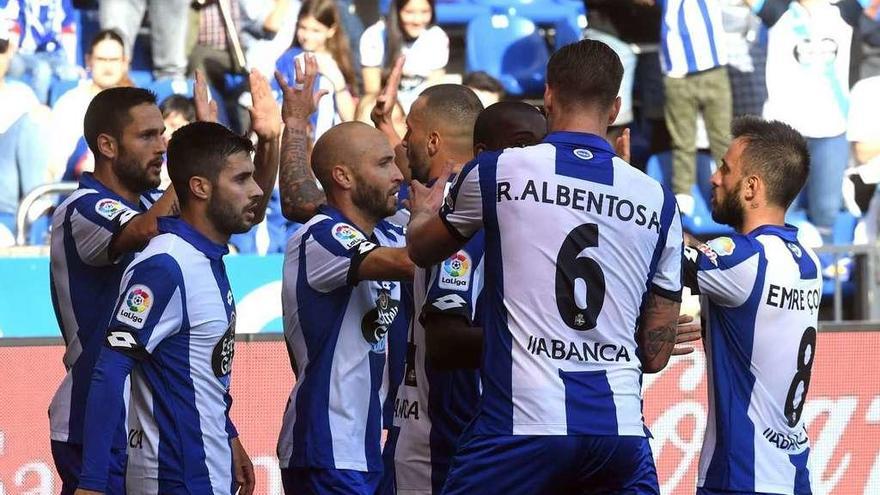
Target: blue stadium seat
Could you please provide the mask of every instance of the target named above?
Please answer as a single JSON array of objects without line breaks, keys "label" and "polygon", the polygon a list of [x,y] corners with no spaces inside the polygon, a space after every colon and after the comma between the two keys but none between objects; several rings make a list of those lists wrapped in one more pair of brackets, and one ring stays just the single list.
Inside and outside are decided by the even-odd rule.
[{"label": "blue stadium seat", "polygon": [[[697,153],[697,166],[696,183],[692,188],[691,194],[694,198],[695,204],[693,215],[682,217],[682,224],[684,229],[693,235],[700,237],[710,237],[729,234],[734,230],[728,226],[716,223],[711,217],[711,189],[710,178],[713,172],[713,161],[710,155],[703,153]],[[671,152],[663,152],[650,157],[646,165],[646,173],[665,186],[671,188],[672,166]]]},{"label": "blue stadium seat", "polygon": [[59,98],[65,93],[78,85],[79,81],[75,81],[55,79],[50,86],[49,91],[48,106],[53,107]]},{"label": "blue stadium seat", "polygon": [[518,96],[542,93],[544,88],[545,67],[549,57],[549,50],[544,39],[538,32],[534,23],[525,17],[514,15],[495,14],[497,15],[483,15],[474,19],[468,24],[466,36],[466,72],[485,71],[500,81],[508,94]]},{"label": "blue stadium seat", "polygon": [[[442,26],[447,25],[464,25],[476,17],[490,13],[488,6],[471,0],[437,0],[436,5],[436,23]],[[388,5],[381,11],[387,15],[387,11]],[[385,5],[391,2],[386,0]]]}]

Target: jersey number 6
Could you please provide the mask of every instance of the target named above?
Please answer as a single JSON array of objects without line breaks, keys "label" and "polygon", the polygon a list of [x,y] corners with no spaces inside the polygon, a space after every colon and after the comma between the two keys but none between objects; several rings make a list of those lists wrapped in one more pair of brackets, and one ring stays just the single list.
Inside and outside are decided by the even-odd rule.
[{"label": "jersey number 6", "polygon": [[595,329],[604,302],[605,292],[605,278],[601,267],[594,259],[580,255],[585,249],[598,246],[598,224],[587,223],[579,226],[571,231],[563,242],[558,254],[556,264],[556,299],[557,307],[563,321],[574,330],[585,331]]}]

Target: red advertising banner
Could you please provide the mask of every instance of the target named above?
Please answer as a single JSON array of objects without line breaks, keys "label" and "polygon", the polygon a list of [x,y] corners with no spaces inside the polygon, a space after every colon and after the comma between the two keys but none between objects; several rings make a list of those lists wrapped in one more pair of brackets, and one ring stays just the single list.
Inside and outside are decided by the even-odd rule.
[{"label": "red advertising banner", "polygon": [[[880,360],[880,343],[876,332],[820,333],[808,399],[804,412],[812,444],[813,489],[815,494],[880,495]],[[60,487],[49,450],[47,407],[63,374],[61,345],[40,347],[0,347],[0,495],[46,495],[58,493]],[[699,351],[687,356],[674,358],[663,372],[645,377],[645,417],[655,438],[652,442],[663,494],[693,494],[703,433],[707,418],[705,356]],[[275,449],[281,418],[293,381],[286,351],[281,341],[268,342],[237,342],[233,379],[233,416],[244,444],[256,465],[258,494],[281,494],[281,485]]]}]

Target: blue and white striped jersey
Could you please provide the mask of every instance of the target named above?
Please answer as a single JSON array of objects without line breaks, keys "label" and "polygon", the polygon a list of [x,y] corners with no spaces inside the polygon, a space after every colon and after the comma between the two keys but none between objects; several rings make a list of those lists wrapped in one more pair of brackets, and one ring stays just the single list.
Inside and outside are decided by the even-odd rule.
[{"label": "blue and white striped jersey", "polygon": [[799,242],[795,227],[763,226],[748,234],[717,238],[695,249],[687,247],[685,266],[686,281],[701,293],[709,383],[709,413],[699,466],[698,486],[727,491],[772,493],[801,495],[810,493],[809,441],[802,414],[809,386],[817,339],[816,331],[822,286],[820,265],[815,254]]},{"label": "blue and white striped jersey", "polygon": [[673,195],[660,184],[615,156],[612,147],[598,135],[554,131],[539,145],[481,154],[462,170],[440,215],[453,235],[469,240],[480,228],[485,228],[485,279],[482,318],[484,342],[481,372],[482,398],[472,432],[476,435],[646,435],[641,408],[641,365],[635,336],[641,307],[649,290],[671,299],[680,298],[682,242],[680,221]]},{"label": "blue and white striped jersey", "polygon": [[387,443],[384,455],[393,456],[394,476],[397,494],[425,494],[440,493],[460,436],[465,427],[474,417],[480,395],[479,373],[475,370],[441,370],[432,365],[426,355],[426,337],[422,319],[426,312],[460,316],[477,325],[477,303],[483,284],[484,235],[479,231],[463,248],[443,262],[428,269],[417,268],[415,272],[413,294],[415,313],[410,324],[409,347],[404,378],[398,389],[394,407],[394,426],[398,428],[397,439],[392,449]]},{"label": "blue and white striped jersey", "polygon": [[[131,204],[99,182],[91,173],[84,173],[80,179],[79,188],[58,207],[53,215],[50,245],[50,277],[51,295],[57,321],[66,345],[63,363],[68,372],[52,400],[49,411],[52,440],[81,444],[84,412],[94,365],[100,352],[102,339],[119,293],[119,284],[124,270],[134,253],[126,254],[115,260],[109,257],[108,249],[112,240],[134,216],[147,210],[161,193],[153,191],[142,196],[138,205]],[[119,446],[124,445],[124,428],[120,428]]]},{"label": "blue and white striped jersey", "polygon": [[390,381],[386,360],[386,335],[400,332],[395,326],[406,326],[408,311],[401,303],[401,281],[360,281],[357,276],[359,264],[377,247],[404,247],[405,241],[404,230],[385,221],[379,222],[371,236],[367,236],[333,206],[323,205],[315,216],[291,237],[285,254],[282,297],[285,340],[297,380],[285,410],[277,451],[281,468],[304,467],[381,472],[380,442],[382,425],[382,408]]},{"label": "blue and white striped jersey", "polygon": [[159,233],[126,269],[95,372],[87,407],[82,471],[79,487],[101,491],[106,483],[112,408],[121,405],[125,376],[131,375],[126,487],[131,494],[231,494],[233,490],[232,452],[230,440],[238,435],[228,415],[232,400],[229,394],[235,338],[235,305],[222,258],[228,251],[225,245],[217,245],[179,218],[164,217],[159,219]]},{"label": "blue and white striped jersey", "polygon": [[663,11],[661,30],[661,64],[664,74],[671,77],[681,78],[689,74],[714,68],[727,64],[727,59],[722,21],[720,0],[660,0]]}]

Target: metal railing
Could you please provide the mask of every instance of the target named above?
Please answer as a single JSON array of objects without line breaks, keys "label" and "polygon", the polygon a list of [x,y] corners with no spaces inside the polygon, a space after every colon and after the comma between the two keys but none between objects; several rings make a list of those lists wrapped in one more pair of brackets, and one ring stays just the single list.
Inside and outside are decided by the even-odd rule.
[{"label": "metal railing", "polygon": [[880,253],[880,244],[864,245],[823,246],[815,249],[817,254],[830,254],[833,258],[832,270],[834,282],[833,305],[833,319],[828,323],[849,325],[854,322],[845,322],[843,318],[844,308],[843,282],[841,278],[840,262],[842,258],[853,257],[852,267],[858,271],[854,273],[856,286],[851,303],[855,305],[852,309],[858,321],[863,322],[880,322],[880,286],[880,276],[878,272]]},{"label": "metal railing", "polygon": [[16,215],[16,246],[26,246],[30,227],[30,223],[28,218],[30,210],[37,201],[45,195],[71,193],[79,187],[77,182],[60,182],[41,185],[35,188],[26,195],[20,203]]}]

